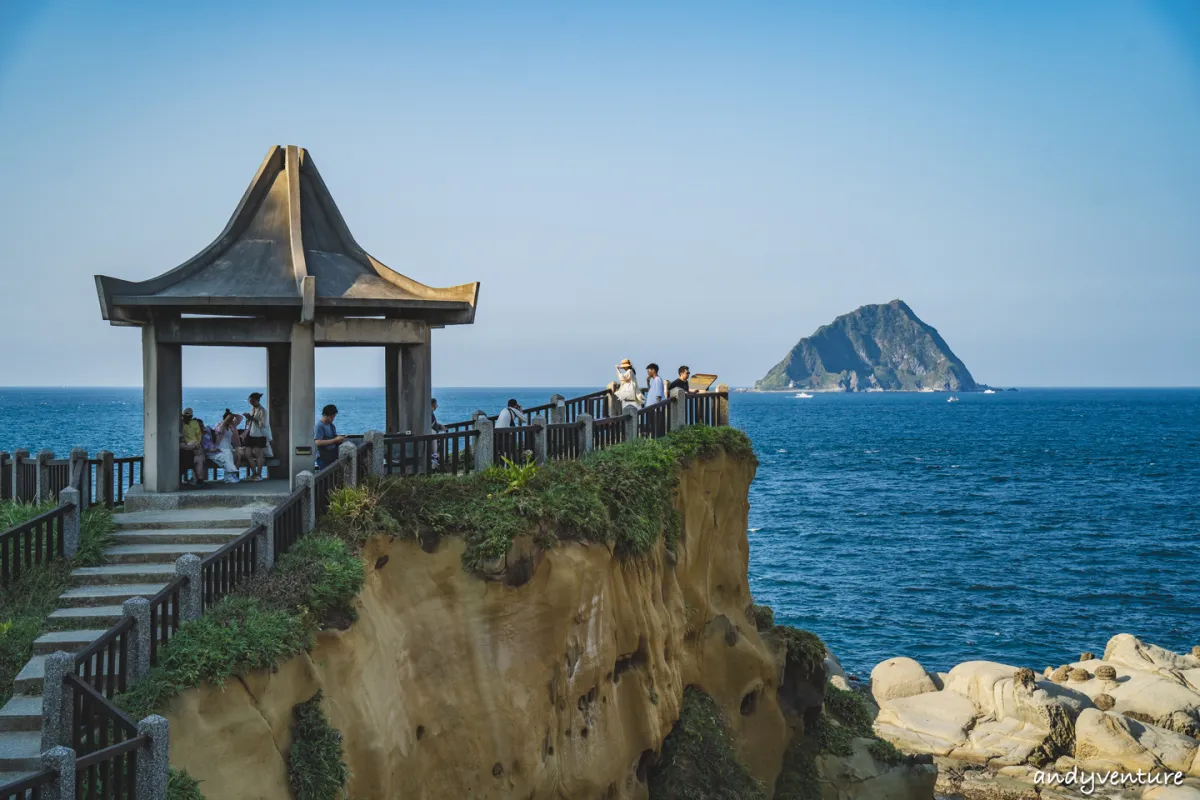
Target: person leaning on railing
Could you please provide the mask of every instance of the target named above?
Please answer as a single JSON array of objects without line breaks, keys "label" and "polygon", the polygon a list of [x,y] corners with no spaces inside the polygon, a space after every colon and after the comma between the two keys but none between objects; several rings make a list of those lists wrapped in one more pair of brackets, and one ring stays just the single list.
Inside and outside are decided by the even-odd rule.
[{"label": "person leaning on railing", "polygon": [[690,370],[688,366],[684,365],[679,367],[678,372],[679,377],[675,380],[671,381],[668,387],[668,394],[675,389],[681,389],[685,392],[689,391],[689,384]]},{"label": "person leaning on railing", "polygon": [[330,404],[322,408],[322,418],[315,423],[314,434],[314,444],[318,452],[317,469],[319,470],[336,462],[338,458],[338,448],[345,440],[344,436],[338,435],[334,421],[338,413],[337,406]]}]

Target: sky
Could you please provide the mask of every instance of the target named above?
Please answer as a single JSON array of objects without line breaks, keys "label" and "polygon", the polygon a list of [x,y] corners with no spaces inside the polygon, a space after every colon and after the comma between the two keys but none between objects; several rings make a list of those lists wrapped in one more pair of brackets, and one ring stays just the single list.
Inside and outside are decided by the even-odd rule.
[{"label": "sky", "polygon": [[[1002,386],[1200,386],[1200,3],[1147,1],[689,3],[108,3],[0,2],[0,385],[141,385],[140,336],[101,320],[92,275],[144,280],[186,261],[217,237],[272,144],[307,147],[359,243],[383,263],[430,286],[482,282],[476,324],[434,332],[434,386],[583,386],[604,384],[621,358],[716,373],[732,386],[753,384],[803,336],[858,306],[901,298],[942,335],[979,381]],[[186,385],[245,386],[265,381],[262,351],[188,348],[184,355]],[[327,386],[382,385],[382,352],[365,349],[318,352],[318,383]]]}]

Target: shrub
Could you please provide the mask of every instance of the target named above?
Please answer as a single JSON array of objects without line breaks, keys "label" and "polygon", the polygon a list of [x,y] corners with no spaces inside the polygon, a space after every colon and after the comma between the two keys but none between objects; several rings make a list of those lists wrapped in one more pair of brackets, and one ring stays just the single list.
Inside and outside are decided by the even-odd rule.
[{"label": "shrub", "polygon": [[822,641],[814,633],[789,626],[776,626],[773,630],[785,643],[787,650],[787,668],[797,668],[802,675],[813,675],[819,671],[823,674],[824,669],[825,647]]},{"label": "shrub", "polygon": [[292,791],[297,800],[331,800],[339,795],[349,776],[349,770],[343,758],[341,733],[331,726],[321,707],[322,692],[318,691],[312,698],[295,706],[293,710],[293,742],[288,754],[288,772]]},{"label": "shrub", "polygon": [[830,683],[825,687],[825,709],[857,737],[873,737],[873,714],[864,697],[856,691],[840,689]]},{"label": "shrub", "polygon": [[751,610],[750,619],[755,625],[757,631],[762,632],[771,630],[774,626],[774,613],[771,607],[764,605],[752,605]]},{"label": "shrub", "polygon": [[106,551],[115,541],[115,527],[112,511],[101,506],[97,506],[82,512],[81,520],[79,549],[74,559],[74,566],[80,567],[101,566],[107,562]]},{"label": "shrub", "polygon": [[191,776],[186,770],[177,770],[173,767],[169,767],[169,773],[166,800],[206,800],[199,788],[199,781]]},{"label": "shrub", "polygon": [[905,761],[905,755],[890,742],[877,738],[868,746],[868,752],[877,760],[884,764],[891,766],[899,765]]},{"label": "shrub", "polygon": [[399,530],[398,522],[379,504],[381,494],[378,484],[374,482],[365,482],[355,486],[343,486],[330,493],[328,511],[320,522],[320,529],[345,540],[357,551],[370,535],[380,532],[395,532]]}]

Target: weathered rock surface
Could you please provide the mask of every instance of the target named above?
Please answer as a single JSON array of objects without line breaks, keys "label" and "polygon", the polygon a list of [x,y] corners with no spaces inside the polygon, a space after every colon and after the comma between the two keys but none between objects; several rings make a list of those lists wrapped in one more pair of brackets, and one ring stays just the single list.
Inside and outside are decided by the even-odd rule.
[{"label": "weathered rock surface", "polygon": [[891,766],[882,763],[873,757],[869,750],[872,740],[865,738],[855,738],[852,743],[853,753],[847,757],[820,755],[815,759],[820,778],[822,800],[912,800],[932,798],[938,770],[933,764],[906,764]]},{"label": "weathered rock surface", "polygon": [[911,658],[900,657],[881,662],[871,672],[871,688],[872,694],[877,703],[882,706],[889,701],[935,691],[938,689],[922,666]]}]

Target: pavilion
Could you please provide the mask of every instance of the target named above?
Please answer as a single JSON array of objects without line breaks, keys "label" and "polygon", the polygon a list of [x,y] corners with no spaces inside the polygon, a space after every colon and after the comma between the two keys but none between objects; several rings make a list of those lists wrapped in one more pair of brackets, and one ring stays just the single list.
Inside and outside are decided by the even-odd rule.
[{"label": "pavilion", "polygon": [[143,492],[174,492],[180,487],[179,449],[183,346],[245,346],[266,348],[266,402],[278,464],[270,477],[294,479],[299,472],[313,469],[313,427],[316,419],[314,349],[321,346],[382,346],[386,361],[386,430],[429,433],[431,389],[431,329],[474,322],[479,283],[432,289],[390,269],[362,249],[355,241],[306,149],[290,146],[271,148],[223,232],[213,243],[188,261],[152,279],[136,282],[96,275],[102,317],[114,325],[142,327],[145,457],[142,480]]}]

